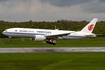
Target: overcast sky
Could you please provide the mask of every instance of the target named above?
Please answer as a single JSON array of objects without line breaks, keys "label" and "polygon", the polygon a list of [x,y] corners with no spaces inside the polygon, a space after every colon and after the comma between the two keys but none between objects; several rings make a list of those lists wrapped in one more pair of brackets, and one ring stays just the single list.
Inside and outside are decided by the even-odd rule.
[{"label": "overcast sky", "polygon": [[93,19],[94,17],[99,18],[99,21],[103,20],[104,22],[105,20],[105,0],[0,0],[0,20],[11,21],[19,21],[17,22],[23,21],[27,21],[31,20],[36,21],[55,21],[63,19],[68,20],[75,20],[80,21],[85,20],[89,21]]}]

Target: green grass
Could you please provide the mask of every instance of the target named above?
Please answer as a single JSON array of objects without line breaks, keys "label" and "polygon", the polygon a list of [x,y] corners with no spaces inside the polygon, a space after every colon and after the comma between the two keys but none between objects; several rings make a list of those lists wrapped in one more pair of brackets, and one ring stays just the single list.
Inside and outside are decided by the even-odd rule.
[{"label": "green grass", "polygon": [[56,45],[52,45],[41,42],[30,41],[29,39],[26,39],[23,41],[22,42],[20,38],[15,38],[10,42],[8,38],[0,38],[0,47],[104,47],[105,45],[105,38],[103,37],[98,37],[96,38],[85,39],[73,40],[58,40]]},{"label": "green grass", "polygon": [[21,54],[17,53],[19,54],[0,54],[0,70],[105,70],[105,53],[31,53],[23,54],[19,53]]}]

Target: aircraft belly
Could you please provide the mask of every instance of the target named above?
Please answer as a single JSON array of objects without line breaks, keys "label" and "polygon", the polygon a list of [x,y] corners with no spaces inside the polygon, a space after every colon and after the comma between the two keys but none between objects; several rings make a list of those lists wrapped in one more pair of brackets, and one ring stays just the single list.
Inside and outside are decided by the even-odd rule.
[{"label": "aircraft belly", "polygon": [[21,34],[11,34],[13,35],[9,34],[8,36],[15,37],[33,37],[33,35]]}]

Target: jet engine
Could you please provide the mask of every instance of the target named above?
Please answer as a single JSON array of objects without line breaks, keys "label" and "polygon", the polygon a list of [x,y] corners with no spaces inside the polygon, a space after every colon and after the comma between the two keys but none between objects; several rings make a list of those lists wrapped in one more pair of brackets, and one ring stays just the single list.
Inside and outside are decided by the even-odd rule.
[{"label": "jet engine", "polygon": [[37,41],[43,41],[47,38],[45,36],[41,35],[35,35],[34,40]]}]

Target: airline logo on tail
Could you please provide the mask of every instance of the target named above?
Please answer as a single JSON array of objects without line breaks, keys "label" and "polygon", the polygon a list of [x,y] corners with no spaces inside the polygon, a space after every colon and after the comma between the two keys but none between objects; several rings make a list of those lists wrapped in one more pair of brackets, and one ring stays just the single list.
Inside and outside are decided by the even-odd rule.
[{"label": "airline logo on tail", "polygon": [[88,30],[91,31],[93,29],[94,25],[95,24],[90,24],[92,25],[88,26]]},{"label": "airline logo on tail", "polygon": [[92,33],[93,30],[95,26],[98,19],[99,18],[95,18],[80,31],[90,33]]}]

